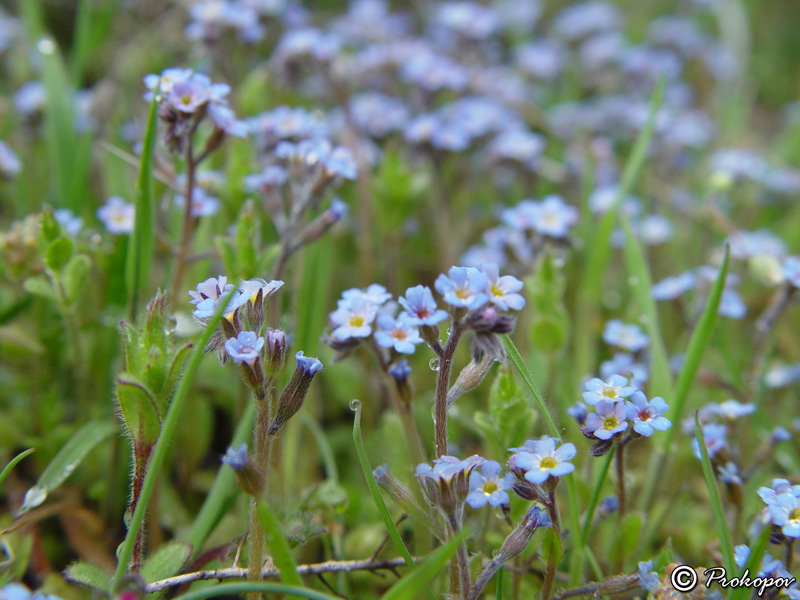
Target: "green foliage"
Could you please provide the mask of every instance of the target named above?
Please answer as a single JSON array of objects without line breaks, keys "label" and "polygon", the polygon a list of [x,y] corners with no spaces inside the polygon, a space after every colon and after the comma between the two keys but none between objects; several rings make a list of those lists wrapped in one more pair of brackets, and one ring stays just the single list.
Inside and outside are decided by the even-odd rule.
[{"label": "green foliage", "polygon": [[493,446],[493,451],[502,456],[509,448],[521,445],[530,435],[536,416],[533,408],[528,401],[524,392],[518,383],[516,378],[509,368],[500,368],[492,384],[489,397],[489,412],[476,411],[473,416],[475,423],[484,433]]},{"label": "green foliage", "polygon": [[20,512],[22,514],[40,505],[47,499],[48,495],[65,481],[80,464],[83,459],[100,443],[118,431],[117,427],[112,423],[94,421],[86,424],[75,433],[44,470],[34,486],[26,492]]},{"label": "green foliage", "polygon": [[110,582],[110,575],[106,573],[98,567],[87,562],[79,561],[68,566],[64,573],[64,577],[68,581],[88,587],[99,592],[103,592],[108,589]]},{"label": "green foliage", "polygon": [[145,582],[149,583],[170,577],[179,573],[188,560],[191,555],[192,549],[188,544],[180,542],[168,542],[156,550],[145,562],[142,566],[140,573]]},{"label": "green foliage", "polygon": [[545,252],[538,259],[533,275],[527,280],[525,289],[530,303],[533,316],[530,330],[531,340],[534,346],[550,354],[555,353],[563,347],[567,339],[569,327],[569,319],[564,303],[563,298],[566,287],[566,278],[563,272],[563,268],[559,266],[551,253]]},{"label": "green foliage", "polygon": [[303,583],[297,571],[296,565],[285,536],[279,523],[269,505],[262,500],[258,502],[258,515],[266,534],[266,541],[272,557],[280,573],[281,580],[288,584],[303,587]]}]

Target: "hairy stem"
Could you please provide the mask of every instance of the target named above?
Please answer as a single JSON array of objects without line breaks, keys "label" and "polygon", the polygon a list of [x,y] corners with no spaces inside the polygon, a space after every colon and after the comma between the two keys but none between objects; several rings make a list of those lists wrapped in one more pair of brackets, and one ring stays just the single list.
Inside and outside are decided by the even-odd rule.
[{"label": "hairy stem", "polygon": [[[549,600],[551,593],[560,557],[558,557],[551,547],[546,568],[542,589],[542,600]],[[552,524],[553,529],[560,538],[561,536],[561,530],[560,515],[558,509],[556,497],[556,483],[549,483],[547,508]]]},{"label": "hairy stem", "polygon": [[447,399],[450,383],[453,357],[463,330],[459,322],[454,320],[451,328],[451,332],[444,347],[439,356],[439,366],[437,374],[434,421],[435,435],[435,454],[437,459],[447,454]]},{"label": "hairy stem", "polygon": [[181,236],[172,286],[172,293],[171,297],[173,304],[177,305],[183,278],[188,262],[192,236],[194,230],[195,220],[191,213],[193,193],[195,185],[195,174],[197,163],[194,159],[193,152],[193,140],[194,126],[186,141],[185,157],[186,171],[185,202]]}]

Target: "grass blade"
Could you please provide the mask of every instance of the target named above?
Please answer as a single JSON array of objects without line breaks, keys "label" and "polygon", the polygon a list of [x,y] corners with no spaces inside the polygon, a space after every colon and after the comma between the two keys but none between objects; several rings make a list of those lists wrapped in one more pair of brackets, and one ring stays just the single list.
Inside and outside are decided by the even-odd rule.
[{"label": "grass blade", "polygon": [[284,534],[271,508],[265,501],[261,500],[257,504],[258,515],[266,534],[267,542],[273,560],[280,574],[281,581],[288,584],[303,587],[303,582],[297,571],[297,567]]},{"label": "grass blade", "polygon": [[[392,540],[398,551],[404,559],[407,565],[413,569],[416,566],[412,557],[402,539],[387,508],[373,475],[364,445],[361,430],[361,410],[362,406],[360,401],[355,400],[351,403],[351,407],[355,412],[353,436],[357,454],[370,492]],[[430,597],[435,600],[434,594],[428,589]]]},{"label": "grass blade", "polygon": [[223,312],[236,289],[233,289],[224,296],[214,316],[208,324],[201,337],[194,348],[163,422],[161,432],[148,465],[136,508],[130,519],[128,530],[124,541],[120,547],[117,556],[118,562],[112,582],[112,593],[116,593],[124,583],[124,579],[138,533],[142,526],[145,514],[168,450],[175,436],[180,420],[180,415],[189,393],[193,379],[211,336],[221,319]]},{"label": "grass blade", "polygon": [[290,597],[301,598],[308,600],[341,600],[334,596],[311,589],[283,584],[263,582],[240,582],[218,585],[197,590],[177,597],[177,600],[200,600],[220,596],[236,597],[251,592],[284,594]]},{"label": "grass blade", "polygon": [[645,327],[651,340],[652,372],[650,390],[653,396],[661,396],[667,398],[672,398],[672,378],[670,373],[668,357],[661,333],[657,308],[652,293],[652,281],[649,270],[641,244],[638,239],[634,237],[629,218],[624,211],[618,211],[620,221],[625,235],[624,258],[629,275],[633,278],[632,284],[635,300],[645,319]]},{"label": "grass blade", "polygon": [[12,459],[6,466],[0,474],[0,488],[4,481],[16,465],[29,455],[36,451],[36,448],[31,448],[22,452]]},{"label": "grass blade", "polygon": [[728,573],[736,573],[731,536],[725,516],[716,480],[697,413],[695,413],[695,432],[701,454],[702,467],[707,489],[710,497],[715,524],[720,541],[724,565]]},{"label": "grass blade", "polygon": [[598,503],[600,493],[608,473],[612,459],[617,448],[613,447],[607,454],[591,495],[583,527],[581,531],[581,542],[585,545],[588,538],[591,527],[594,512]]},{"label": "grass blade", "polygon": [[129,294],[129,312],[131,320],[134,321],[140,293],[146,283],[152,259],[154,241],[154,208],[152,182],[153,160],[157,126],[157,101],[158,89],[156,89],[149,109],[137,181],[135,202],[134,225],[129,244],[126,268],[126,282]]},{"label": "grass blade", "polygon": [[662,77],[654,90],[651,100],[650,110],[647,122],[637,137],[630,155],[625,165],[615,200],[612,207],[600,220],[587,245],[585,256],[586,262],[581,278],[581,283],[578,288],[575,329],[577,336],[575,340],[576,376],[579,378],[592,371],[594,364],[595,326],[598,314],[597,300],[602,294],[603,277],[612,252],[611,238],[617,218],[617,212],[621,203],[634,187],[645,161],[654,130],[656,115],[663,101],[665,86],[665,82]]},{"label": "grass blade", "polygon": [[729,247],[726,246],[724,257],[714,284],[708,297],[704,311],[690,339],[683,366],[677,380],[670,410],[668,414],[674,426],[664,433],[661,444],[652,455],[644,490],[641,496],[640,508],[647,509],[653,497],[656,484],[663,475],[663,466],[683,414],[689,391],[697,373],[717,319],[717,315],[729,267]]},{"label": "grass blade", "polygon": [[463,539],[463,534],[455,537],[429,555],[417,568],[406,575],[396,583],[382,596],[380,600],[410,600],[416,597],[426,589],[429,582],[441,571],[456,552]]},{"label": "grass blade", "polygon": [[113,422],[93,421],[82,426],[59,451],[42,473],[34,486],[26,492],[22,506],[19,511],[20,515],[42,504],[50,493],[65,481],[68,477],[93,448],[119,430],[119,426]]},{"label": "grass blade", "polygon": [[[528,368],[514,343],[508,335],[504,334],[500,336],[506,352],[509,358],[538,405],[547,423],[553,437],[560,438],[561,433],[552,418],[547,407],[543,396],[536,383],[532,373]],[[580,523],[578,511],[578,504],[577,491],[573,477],[567,477],[566,482],[568,490],[569,516],[571,529],[576,532],[580,531]],[[586,549],[585,544],[581,542],[571,555],[570,574],[571,580],[577,580],[582,566]]]}]

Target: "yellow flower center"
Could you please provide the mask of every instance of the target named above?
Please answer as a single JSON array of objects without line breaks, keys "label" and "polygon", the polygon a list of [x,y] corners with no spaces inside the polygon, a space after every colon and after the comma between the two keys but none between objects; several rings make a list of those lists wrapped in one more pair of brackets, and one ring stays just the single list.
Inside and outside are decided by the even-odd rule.
[{"label": "yellow flower center", "polygon": [[504,294],[503,290],[500,289],[497,285],[493,284],[490,287],[490,291],[494,297],[502,297]]},{"label": "yellow flower center", "polygon": [[800,508],[795,508],[789,515],[789,520],[792,521],[800,521]]},{"label": "yellow flower center", "polygon": [[603,391],[603,395],[608,398],[612,398],[612,399],[617,397],[617,392],[616,388],[610,386],[606,386]]},{"label": "yellow flower center", "polygon": [[181,102],[185,105],[186,105],[190,104],[191,100],[191,98],[189,95],[185,95],[181,97]]},{"label": "yellow flower center", "polygon": [[457,288],[454,293],[460,299],[465,299],[469,297],[469,290],[465,288]]},{"label": "yellow flower center", "polygon": [[401,341],[406,340],[407,338],[406,332],[400,329],[397,329],[392,332],[391,337],[394,339]]},{"label": "yellow flower center", "polygon": [[490,495],[497,491],[499,488],[496,482],[492,481],[488,481],[483,484],[483,492],[488,495]]},{"label": "yellow flower center", "polygon": [[364,317],[360,315],[355,315],[350,317],[349,324],[352,327],[360,327],[364,325],[365,321]]},{"label": "yellow flower center", "polygon": [[619,422],[616,416],[605,417],[603,427],[607,430],[613,430],[618,426]]},{"label": "yellow flower center", "polygon": [[541,469],[550,469],[555,468],[558,464],[557,460],[552,457],[545,457],[540,464]]}]

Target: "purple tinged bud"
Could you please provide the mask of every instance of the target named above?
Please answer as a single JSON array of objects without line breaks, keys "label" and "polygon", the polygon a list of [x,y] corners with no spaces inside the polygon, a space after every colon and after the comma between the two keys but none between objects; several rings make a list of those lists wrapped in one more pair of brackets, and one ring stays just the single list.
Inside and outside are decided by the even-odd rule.
[{"label": "purple tinged bud", "polygon": [[323,365],[317,358],[305,357],[303,351],[298,351],[295,356],[297,363],[297,367],[292,377],[281,395],[275,417],[269,429],[269,436],[275,436],[283,425],[300,410],[315,374],[322,370]]},{"label": "purple tinged bud", "polygon": [[288,347],[288,343],[285,333],[279,329],[269,329],[265,337],[266,343],[266,352],[267,356],[266,365],[272,374],[280,372],[284,367],[286,363]]},{"label": "purple tinged bud", "polygon": [[394,366],[388,370],[389,375],[392,377],[396,385],[400,398],[405,402],[410,402],[413,396],[413,393],[409,379],[411,369],[406,359],[402,359]]},{"label": "purple tinged bud", "polygon": [[240,486],[248,495],[257,496],[261,493],[264,483],[264,479],[252,460],[248,456],[246,443],[243,443],[237,447],[231,446],[222,458],[222,462],[233,469]]}]

